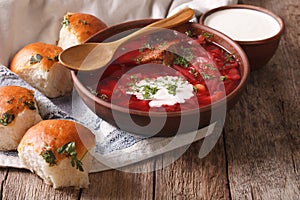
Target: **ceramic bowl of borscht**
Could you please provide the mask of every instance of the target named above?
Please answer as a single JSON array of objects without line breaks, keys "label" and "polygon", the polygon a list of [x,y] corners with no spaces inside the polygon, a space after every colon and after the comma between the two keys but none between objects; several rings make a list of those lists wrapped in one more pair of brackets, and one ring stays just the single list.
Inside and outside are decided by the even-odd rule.
[{"label": "ceramic bowl of borscht", "polygon": [[217,30],[228,36],[238,43],[243,48],[247,55],[250,63],[251,70],[256,70],[266,65],[274,55],[278,47],[284,31],[284,22],[281,17],[271,11],[261,7],[251,5],[239,4],[237,5],[231,5],[219,7],[208,11],[200,17],[200,23]]},{"label": "ceramic bowl of borscht", "polygon": [[[245,87],[250,70],[247,56],[241,47],[235,42],[223,34],[206,26],[196,23],[189,22],[171,29],[158,29],[152,30],[127,42],[120,46],[110,63],[98,70],[85,72],[72,72],[72,76],[76,90],[87,106],[101,118],[124,131],[143,136],[172,136],[198,130],[211,124],[226,116],[227,111],[237,102]],[[99,32],[85,42],[109,42],[123,37],[136,30],[156,21],[156,19],[143,19],[115,25]]]}]

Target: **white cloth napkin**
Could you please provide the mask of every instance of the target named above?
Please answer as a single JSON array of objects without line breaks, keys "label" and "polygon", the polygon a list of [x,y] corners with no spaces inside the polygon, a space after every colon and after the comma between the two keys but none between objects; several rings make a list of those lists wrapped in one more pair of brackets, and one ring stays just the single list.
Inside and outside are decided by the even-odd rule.
[{"label": "white cloth napkin", "polygon": [[150,18],[163,18],[170,14],[172,14],[182,8],[186,7],[190,7],[194,9],[197,15],[215,7],[230,4],[237,3],[237,0],[6,0],[0,2],[0,48],[0,63],[7,66],[11,58],[20,48],[29,43],[39,41],[55,44],[58,39],[58,34],[63,16],[67,12],[84,12],[92,14],[98,17],[108,25],[112,25],[118,23],[135,19]]},{"label": "white cloth napkin", "polygon": [[[237,3],[237,0],[121,0],[32,0],[7,0],[5,1],[0,1],[0,65],[8,66],[10,60],[15,53],[26,44],[39,41],[56,44],[61,26],[61,22],[63,17],[66,12],[83,12],[92,14],[104,21],[107,25],[111,25],[122,22],[136,19],[149,18],[163,18],[176,12],[180,9],[187,7],[193,8],[197,16],[212,8],[229,4]],[[94,162],[92,172],[96,172],[111,168],[117,168],[143,160],[183,146],[187,146],[193,142],[213,133],[217,133],[208,140],[204,139],[204,143],[211,144],[215,143],[220,133],[222,128],[214,124],[198,131],[169,138],[140,138],[121,131],[100,120],[82,104],[74,106],[81,107],[83,111],[82,117],[90,119],[88,127],[94,130],[97,137],[98,147],[98,153]],[[20,163],[15,152],[0,152],[0,166],[23,167]],[[0,80],[1,85],[13,83],[20,85],[25,84],[8,71],[4,67],[0,67]],[[63,108],[68,111],[74,102],[69,102],[70,98],[55,99],[54,102],[58,107]],[[51,112],[44,111],[45,116],[54,111],[60,113],[44,96],[40,98],[41,103],[45,103],[44,108],[52,108]],[[209,148],[199,152],[199,156],[202,157],[206,155]],[[63,118],[68,116],[63,114]],[[77,119],[80,121],[80,115]]]}]

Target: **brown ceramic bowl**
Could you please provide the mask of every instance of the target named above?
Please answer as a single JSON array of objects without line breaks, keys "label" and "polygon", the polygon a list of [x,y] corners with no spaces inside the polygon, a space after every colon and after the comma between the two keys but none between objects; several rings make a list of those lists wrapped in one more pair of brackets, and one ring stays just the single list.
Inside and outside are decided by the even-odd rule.
[{"label": "brown ceramic bowl", "polygon": [[[227,97],[215,102],[210,105],[197,109],[179,112],[169,112],[165,113],[157,112],[147,112],[135,110],[130,110],[107,102],[93,95],[86,87],[86,86],[90,80],[89,75],[91,74],[84,74],[87,72],[72,72],[72,77],[74,81],[74,85],[80,96],[90,109],[94,112],[101,118],[123,130],[136,134],[147,136],[171,136],[177,134],[197,130],[210,124],[218,119],[218,114],[224,111],[224,108],[228,109],[234,105],[240,96],[246,84],[249,73],[249,63],[246,55],[240,46],[229,38],[221,33],[210,28],[196,23],[186,23],[177,28],[180,30],[184,30],[192,28],[200,33],[203,31],[214,35],[213,41],[235,55],[240,63],[241,80],[239,84]],[[112,36],[122,32],[136,28],[141,28],[155,21],[154,19],[146,19],[144,20],[132,21],[113,26],[101,31],[90,38],[87,42],[100,42]],[[163,121],[163,125],[156,130],[156,123],[159,124]],[[154,127],[148,127],[149,124],[153,125],[154,122]],[[118,34],[114,39],[121,37]],[[132,125],[133,121],[137,126]],[[212,109],[214,114],[212,118]]]},{"label": "brown ceramic bowl", "polygon": [[[203,14],[200,18],[199,22],[202,24],[210,27],[216,29],[232,38],[235,41],[243,48],[247,55],[250,63],[251,70],[254,70],[266,65],[275,53],[279,45],[280,40],[284,30],[284,23],[282,19],[278,16],[272,12],[268,10],[263,8],[250,5],[244,5],[241,4],[237,5],[232,5],[219,7],[211,10]],[[274,28],[274,32],[269,32],[268,35],[263,35],[266,34],[258,31],[249,31],[252,23],[256,27],[262,27],[261,31],[268,31],[270,30],[269,26],[274,23],[274,26],[278,27]],[[221,20],[225,20],[231,16],[231,19],[229,20],[230,25],[225,24],[228,27],[223,27],[217,22],[216,17],[220,17]],[[247,29],[247,33],[259,33],[257,34],[263,33],[258,37],[253,35],[246,38],[241,36],[246,32]],[[268,18],[264,19],[254,19],[255,16],[251,15],[258,12],[262,15],[260,15]],[[242,11],[243,16],[237,18],[237,15],[233,15],[233,11],[237,12]],[[262,24],[266,20],[266,24]],[[221,18],[221,14],[223,14],[222,19]],[[238,23],[243,23],[242,25]]]}]

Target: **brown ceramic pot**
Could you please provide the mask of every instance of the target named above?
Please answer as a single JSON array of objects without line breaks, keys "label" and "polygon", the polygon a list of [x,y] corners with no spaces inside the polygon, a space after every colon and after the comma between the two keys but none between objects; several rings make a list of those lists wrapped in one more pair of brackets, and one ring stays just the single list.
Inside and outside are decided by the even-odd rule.
[{"label": "brown ceramic pot", "polygon": [[255,70],[267,64],[271,58],[272,58],[276,51],[279,45],[281,37],[284,31],[284,23],[282,19],[278,16],[272,12],[266,9],[260,7],[249,5],[237,4],[239,5],[231,5],[219,7],[211,10],[205,13],[200,17],[199,22],[200,24],[204,24],[205,26],[205,19],[210,15],[219,11],[221,11],[227,9],[248,9],[258,11],[264,13],[273,17],[278,23],[280,27],[280,29],[277,34],[273,36],[266,39],[261,40],[249,41],[244,41],[234,40],[243,48],[247,55],[250,63],[250,66],[251,70]]},{"label": "brown ceramic pot", "polygon": [[[218,112],[223,111],[224,107],[231,108],[236,102],[240,96],[246,84],[249,73],[249,63],[246,55],[240,46],[229,38],[221,33],[202,25],[194,23],[187,23],[178,27],[178,30],[184,30],[192,28],[198,32],[204,31],[214,35],[213,41],[225,48],[231,53],[233,53],[240,62],[241,80],[238,86],[227,97],[215,102],[211,105],[203,107],[200,109],[178,112],[159,113],[157,112],[146,112],[134,110],[127,110],[127,108],[120,107],[104,101],[90,93],[86,86],[87,85],[86,81],[90,81],[82,72],[78,73],[72,72],[72,77],[74,81],[74,85],[80,96],[92,111],[96,113],[101,118],[123,130],[136,134],[147,136],[172,136],[178,133],[193,131],[206,126],[215,121],[218,120]],[[101,42],[119,33],[136,28],[141,28],[155,21],[154,19],[146,19],[144,20],[132,21],[113,26],[101,31],[90,38],[87,42]],[[159,124],[163,122],[163,126],[156,130],[155,123]],[[212,106],[214,110],[214,118],[211,120],[212,110]],[[151,122],[155,126],[147,127]],[[132,125],[132,122],[136,123],[139,126]]]}]

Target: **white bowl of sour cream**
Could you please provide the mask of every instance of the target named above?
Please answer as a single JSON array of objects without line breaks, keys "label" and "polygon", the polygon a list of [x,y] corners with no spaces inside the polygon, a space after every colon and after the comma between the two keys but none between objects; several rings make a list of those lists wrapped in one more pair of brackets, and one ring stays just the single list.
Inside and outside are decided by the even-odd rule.
[{"label": "white bowl of sour cream", "polygon": [[277,49],[284,30],[284,22],[279,16],[268,10],[263,8],[250,5],[233,5],[218,7],[203,14],[200,18],[200,23],[223,33],[241,45],[248,57],[252,71],[267,64],[269,60],[273,57]]}]

